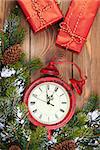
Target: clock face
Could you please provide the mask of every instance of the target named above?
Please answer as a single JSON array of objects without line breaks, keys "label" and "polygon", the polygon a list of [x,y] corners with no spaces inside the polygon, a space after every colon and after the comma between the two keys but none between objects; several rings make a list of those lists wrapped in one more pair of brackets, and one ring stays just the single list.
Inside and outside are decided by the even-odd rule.
[{"label": "clock face", "polygon": [[62,86],[57,83],[53,82],[45,82],[38,85],[34,88],[31,91],[28,98],[28,108],[31,115],[34,118],[39,122],[43,124],[47,124],[49,125],[56,124],[64,119],[68,113],[70,108],[70,98],[66,90]]}]

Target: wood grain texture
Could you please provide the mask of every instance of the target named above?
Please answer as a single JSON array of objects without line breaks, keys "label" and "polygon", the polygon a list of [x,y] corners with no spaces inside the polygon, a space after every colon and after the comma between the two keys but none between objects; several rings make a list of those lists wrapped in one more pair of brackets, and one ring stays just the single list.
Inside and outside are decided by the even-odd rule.
[{"label": "wood grain texture", "polygon": [[[82,106],[87,100],[89,96],[92,92],[99,95],[100,97],[100,87],[99,89],[100,83],[100,34],[100,11],[99,11],[96,17],[86,42],[80,55],[74,54],[73,55],[71,51],[66,51],[56,46],[55,47],[55,42],[57,34],[57,29],[58,29],[56,25],[54,25],[48,29],[46,29],[36,34],[34,34],[26,20],[25,16],[22,13],[22,22],[26,29],[26,36],[22,46],[24,51],[27,55],[27,59],[31,59],[34,57],[40,57],[44,64],[46,64],[50,61],[52,57],[56,55],[59,61],[60,60],[65,60],[72,61],[72,60],[77,63],[80,67],[84,75],[87,75],[88,79],[87,79],[83,94],[79,97],[76,93],[77,103],[77,107],[81,108]],[[4,21],[9,13],[8,13],[10,10],[17,2],[13,0],[0,0],[0,28],[2,28]],[[58,68],[60,71],[62,78],[69,83],[69,78],[74,77],[79,80],[79,75],[76,71],[76,69],[69,65],[65,63],[62,65],[58,65]],[[62,11],[62,12],[64,16],[66,12],[70,3],[70,0],[57,0],[60,1],[60,7]],[[39,70],[33,74],[31,79],[32,81],[38,77],[40,76]]]},{"label": "wood grain texture", "polygon": [[1,30],[4,22],[5,14],[5,0],[1,0],[0,3],[0,28]]},{"label": "wood grain texture", "polygon": [[[77,106],[80,107],[86,102],[87,102],[87,99],[91,93],[94,93],[99,95],[100,97],[100,87],[99,89],[100,81],[100,75],[99,77],[100,71],[100,51],[99,53],[100,49],[100,9],[98,13],[99,14],[97,14],[91,29],[87,38],[87,40],[80,55],[73,54],[73,61],[77,63],[80,67],[84,75],[85,73],[87,77],[86,85],[83,93],[81,97],[79,98],[78,96],[77,101]],[[77,74],[75,69],[73,73],[73,74],[75,78],[77,78]]]}]

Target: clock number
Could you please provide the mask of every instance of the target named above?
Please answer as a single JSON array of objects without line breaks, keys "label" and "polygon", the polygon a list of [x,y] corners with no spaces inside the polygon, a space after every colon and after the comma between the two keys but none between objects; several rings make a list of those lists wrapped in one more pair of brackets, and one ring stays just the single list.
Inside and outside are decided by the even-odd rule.
[{"label": "clock number", "polygon": [[64,93],[60,95],[60,97],[64,95]]},{"label": "clock number", "polygon": [[36,98],[37,98],[37,95],[35,94],[32,95]]},{"label": "clock number", "polygon": [[58,88],[57,86],[55,89],[55,92],[57,92]]},{"label": "clock number", "polygon": [[56,114],[55,115],[55,116],[58,120],[58,115]]},{"label": "clock number", "polygon": [[51,89],[50,88],[49,83],[47,86],[47,90]]},{"label": "clock number", "polygon": [[37,111],[37,109],[33,110],[33,113],[36,113]]},{"label": "clock number", "polygon": [[29,102],[33,105],[36,103],[34,102]]},{"label": "clock number", "polygon": [[42,118],[42,114],[38,117],[41,119]]},{"label": "clock number", "polygon": [[64,110],[62,109],[59,110],[64,113]]},{"label": "clock number", "polygon": [[42,93],[42,90],[39,86],[39,89]]},{"label": "clock number", "polygon": [[62,104],[66,104],[68,102],[62,102]]},{"label": "clock number", "polygon": [[50,120],[49,116],[48,118],[48,122]]}]

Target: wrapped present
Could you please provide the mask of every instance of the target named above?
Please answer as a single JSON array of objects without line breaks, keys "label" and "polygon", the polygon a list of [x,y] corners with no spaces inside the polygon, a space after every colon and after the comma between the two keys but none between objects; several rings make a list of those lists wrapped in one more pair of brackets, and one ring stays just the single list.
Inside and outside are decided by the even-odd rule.
[{"label": "wrapped present", "polygon": [[81,50],[85,42],[90,29],[96,14],[99,7],[99,0],[72,0],[69,8],[64,20],[65,21],[60,24],[60,29],[56,40],[56,44],[68,49],[73,50],[75,52],[79,53]]},{"label": "wrapped present", "polygon": [[27,20],[30,24],[34,32],[36,32],[52,24],[57,22],[58,21],[63,17],[61,12],[58,6],[56,1],[54,0],[18,0],[19,4],[21,7],[26,16]]}]

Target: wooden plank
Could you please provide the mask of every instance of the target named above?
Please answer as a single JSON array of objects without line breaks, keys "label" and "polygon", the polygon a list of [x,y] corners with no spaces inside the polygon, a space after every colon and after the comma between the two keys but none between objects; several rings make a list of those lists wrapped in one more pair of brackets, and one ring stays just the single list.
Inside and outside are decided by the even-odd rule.
[{"label": "wooden plank", "polygon": [[21,15],[21,20],[22,24],[25,29],[26,34],[25,32],[25,38],[22,44],[23,52],[25,52],[27,60],[30,60],[30,28],[28,22],[26,20],[26,16],[25,18],[24,14]]},{"label": "wooden plank", "polygon": [[[85,89],[84,87],[83,93],[81,97],[77,96],[76,95],[77,99],[77,105],[79,108],[83,106],[83,105],[88,99],[88,98],[93,91],[96,94],[100,95],[99,84],[100,86],[100,75],[99,77],[100,69],[100,55],[99,51],[100,45],[99,43],[100,39],[100,32],[99,28],[100,20],[100,14],[99,12],[95,19],[94,23],[90,32],[87,39],[87,42],[86,42],[82,51],[81,54],[77,55],[78,54],[73,54],[73,61],[77,63],[81,69],[84,75],[86,75],[88,78],[86,82]],[[78,74],[74,68],[73,74],[75,79],[76,78],[79,79],[78,76]]]},{"label": "wooden plank", "polygon": [[8,15],[9,17],[10,11],[14,6],[15,6],[17,2],[13,0],[6,0],[5,3],[4,18],[4,21],[7,17]]},{"label": "wooden plank", "polygon": [[0,0],[0,28],[2,28],[5,21],[5,20],[9,14],[12,7],[15,5],[16,1],[8,0]]},{"label": "wooden plank", "polygon": [[[72,59],[72,53],[68,51],[66,52],[64,52],[66,51],[60,48],[55,45],[56,38],[58,31],[58,26],[54,25],[53,25],[48,29],[42,30],[42,31],[35,34],[31,31],[31,58],[36,57],[40,57],[44,64],[47,64],[52,58],[56,56],[57,57],[57,61],[61,61],[60,60],[64,61],[66,60],[71,61]],[[66,81],[68,81],[68,80],[72,75],[72,70],[71,66],[67,65],[67,63],[63,63],[62,65],[57,65],[57,66],[60,71],[61,76],[60,77]],[[63,0],[62,2],[61,0],[60,7],[61,9],[64,15],[65,15],[66,12],[68,8],[70,1]],[[32,82],[35,78],[40,77],[40,73],[38,72],[36,73],[32,76]],[[61,57],[63,54],[63,58]]]},{"label": "wooden plank", "polygon": [[3,0],[0,0],[0,29],[2,29],[4,21],[5,15],[5,2],[7,1]]},{"label": "wooden plank", "polygon": [[[51,29],[46,29],[48,30],[44,30],[35,34],[31,31],[31,59],[35,57],[36,57],[40,58],[43,63],[44,64],[45,64],[47,59],[49,53],[49,57],[48,62],[51,56],[51,52],[50,50],[51,44],[50,46],[51,38],[51,34],[52,34],[49,30]],[[32,75],[32,81],[37,78],[40,77],[40,72],[38,71],[33,74],[35,75]]]},{"label": "wooden plank", "polygon": [[100,8],[99,11],[96,17],[94,24],[92,28],[91,35],[90,44],[91,42],[91,54],[92,52],[91,57],[92,60],[91,65],[91,79],[92,91],[100,96]]}]

